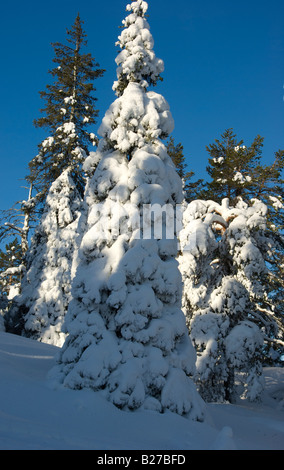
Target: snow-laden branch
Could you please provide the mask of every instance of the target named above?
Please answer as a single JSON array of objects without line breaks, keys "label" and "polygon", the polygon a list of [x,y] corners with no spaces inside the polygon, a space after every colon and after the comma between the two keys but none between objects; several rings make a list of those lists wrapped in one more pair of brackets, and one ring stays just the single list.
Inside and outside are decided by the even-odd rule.
[{"label": "snow-laden branch", "polygon": [[17,274],[20,274],[24,272],[25,270],[25,266],[22,264],[16,267],[13,267],[9,268],[6,270],[0,273],[0,279],[2,279],[9,276]]}]

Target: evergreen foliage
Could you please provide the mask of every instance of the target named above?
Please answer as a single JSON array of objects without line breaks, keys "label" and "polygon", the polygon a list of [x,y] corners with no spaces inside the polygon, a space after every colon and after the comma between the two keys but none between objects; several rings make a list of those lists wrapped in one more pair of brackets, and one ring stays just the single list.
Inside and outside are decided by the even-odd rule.
[{"label": "evergreen foliage", "polygon": [[[122,37],[132,37],[132,46],[119,64],[117,74],[119,83],[124,82],[123,92],[107,111],[99,131],[102,138],[99,144],[100,161],[94,174],[88,183],[85,200],[88,206],[88,215],[86,227],[79,250],[79,261],[72,287],[72,299],[66,317],[66,328],[68,335],[52,374],[55,381],[73,389],[88,388],[101,391],[108,399],[121,409],[134,410],[144,408],[162,412],[167,409],[193,419],[203,419],[203,404],[189,376],[194,372],[195,354],[188,335],[184,316],[181,310],[181,280],[176,260],[177,248],[177,238],[168,239],[163,235],[159,238],[145,237],[139,222],[143,220],[143,206],[149,204],[168,205],[172,208],[183,200],[182,185],[164,145],[160,139],[171,131],[173,123],[168,105],[162,96],[146,90],[146,84],[152,83],[153,77],[157,77],[160,69],[160,61],[156,61],[153,54],[136,54],[136,42],[145,37],[152,43],[148,24],[144,18],[147,8],[146,2],[138,0],[127,7],[130,14],[124,23],[126,29]],[[131,55],[132,73],[126,76],[124,64],[129,62]],[[157,64],[155,71],[152,64]]]},{"label": "evergreen foliage", "polygon": [[25,264],[25,257],[29,247],[29,234],[36,224],[36,217],[34,209],[35,202],[32,196],[32,184],[29,188],[28,200],[17,201],[10,209],[0,211],[0,242],[16,237],[16,238],[20,237],[21,255],[21,260],[22,264]]},{"label": "evergreen foliage", "polygon": [[116,58],[117,70],[117,81],[114,82],[113,89],[119,97],[121,95],[130,82],[135,82],[140,84],[142,88],[147,89],[149,85],[155,86],[158,80],[162,80],[161,74],[164,70],[164,64],[162,60],[156,57],[153,51],[154,42],[150,30],[149,25],[146,19],[146,14],[148,6],[146,2],[137,1],[127,5],[127,9],[130,13],[123,21],[123,29],[121,34],[118,38],[116,45],[120,46],[120,52]]},{"label": "evergreen foliage", "polygon": [[[79,14],[74,24],[67,32],[67,45],[54,43],[56,69],[50,71],[55,83],[47,86],[47,91],[41,92],[41,97],[45,100],[46,106],[41,112],[45,114],[34,123],[38,126],[49,129],[52,134],[39,145],[39,153],[30,163],[30,173],[27,179],[30,183],[30,188],[28,201],[22,201],[16,213],[9,211],[2,233],[3,237],[15,232],[21,235],[22,261],[28,269],[21,284],[22,292],[14,300],[11,308],[6,316],[7,329],[12,332],[21,334],[54,344],[61,345],[64,338],[61,328],[70,297],[71,268],[76,251],[77,225],[84,191],[85,179],[82,168],[88,153],[88,145],[96,144],[96,137],[88,131],[88,126],[95,123],[98,112],[95,107],[96,99],[93,95],[95,89],[93,85],[94,79],[102,76],[103,72],[90,54],[83,51],[87,43]],[[30,248],[28,244],[28,234],[35,219],[38,224]],[[18,223],[23,215],[23,224]]]},{"label": "evergreen foliage", "polygon": [[53,60],[56,65],[50,72],[54,80],[53,85],[47,85],[46,90],[39,93],[45,103],[45,107],[41,111],[44,115],[34,122],[37,127],[47,128],[50,134],[39,146],[39,153],[29,164],[30,172],[27,178],[33,185],[36,192],[36,202],[41,208],[51,185],[68,167],[79,192],[83,196],[85,183],[82,171],[82,165],[87,155],[89,146],[97,144],[97,138],[93,133],[88,131],[89,126],[95,124],[98,112],[95,106],[97,100],[94,95],[95,89],[92,81],[102,76],[104,71],[90,54],[84,52],[84,48],[87,44],[86,35],[82,28],[82,21],[78,15],[71,29],[67,31],[67,46],[57,42],[53,44],[55,55]]},{"label": "evergreen foliage", "polygon": [[[284,220],[284,181],[283,177],[284,159],[284,151],[280,150],[276,152],[273,163],[269,165],[264,165],[261,159],[264,138],[257,136],[249,147],[245,146],[243,140],[238,141],[232,129],[228,129],[221,136],[222,140],[216,139],[214,144],[209,145],[207,149],[210,155],[207,170],[212,179],[208,183],[204,196],[219,202],[224,198],[228,198],[231,204],[236,204],[240,197],[249,204],[255,199],[261,200],[267,206],[266,225],[266,237],[270,242],[263,254],[268,270],[266,290],[268,294],[266,300],[259,306],[266,312],[274,311],[274,319],[271,325],[271,333],[266,328],[266,333],[271,339],[266,344],[264,356],[266,362],[278,361],[283,353],[284,321],[284,285],[283,280],[284,240],[283,236]],[[269,250],[269,245],[274,247]],[[275,323],[278,324],[275,330]]]},{"label": "evergreen foliage", "polygon": [[284,181],[283,177],[284,161],[284,150],[276,151],[273,163],[269,165],[264,165],[261,161],[264,138],[257,136],[249,147],[246,147],[243,140],[238,141],[232,129],[228,129],[221,136],[222,140],[216,139],[214,144],[210,144],[207,148],[210,155],[207,171],[212,180],[207,183],[206,191],[204,193],[204,198],[208,199],[212,199],[220,203],[224,198],[228,198],[231,203],[235,203],[240,196],[244,201],[248,202],[254,198],[259,199],[264,202],[268,209],[268,228],[279,232],[283,231],[284,225]]},{"label": "evergreen foliage", "polygon": [[187,171],[186,159],[183,152],[183,147],[181,143],[175,144],[173,136],[169,140],[167,143],[167,150],[168,154],[171,158],[176,168],[178,174],[182,180],[185,197],[185,201],[190,202],[199,198],[202,193],[203,188],[204,184],[202,179],[195,181],[191,181],[194,175],[194,171]]},{"label": "evergreen foliage", "polygon": [[62,346],[65,336],[62,330],[62,326],[71,296],[71,282],[73,274],[73,262],[75,258],[77,243],[77,228],[80,215],[81,199],[68,170],[65,170],[55,181],[50,188],[41,220],[35,231],[30,248],[27,254],[27,269],[21,284],[21,294],[14,298],[14,302],[7,316],[7,330],[12,332],[57,346]]},{"label": "evergreen foliage", "polygon": [[212,199],[220,203],[224,198],[228,198],[231,203],[236,202],[237,197],[242,197],[243,200],[249,200],[253,197],[259,197],[255,191],[258,186],[257,176],[260,169],[261,154],[263,145],[263,138],[259,136],[256,137],[250,147],[245,146],[243,140],[238,141],[232,129],[227,129],[221,136],[221,140],[216,139],[214,143],[206,147],[210,155],[207,171],[212,180],[207,183],[207,190],[204,196],[208,199]]},{"label": "evergreen foliage", "polygon": [[5,297],[12,298],[14,293],[19,289],[22,273],[22,253],[21,246],[17,238],[16,238],[5,246],[5,251],[0,250],[0,286],[1,298]]},{"label": "evergreen foliage", "polygon": [[267,308],[263,310],[262,305],[267,302],[267,276],[268,272],[265,262],[265,251],[274,247],[266,233],[266,206],[260,201],[256,200],[249,205],[240,199],[235,206],[229,205],[229,199],[224,199],[221,204],[211,201],[195,201],[189,204],[184,214],[184,227],[180,235],[182,251],[179,261],[184,283],[183,307],[186,315],[191,337],[198,354],[196,380],[201,394],[206,401],[233,401],[238,394],[237,381],[243,382],[243,394],[251,400],[259,399],[262,391],[262,354],[263,342],[269,340],[270,329],[273,324],[274,336],[279,333],[273,310]]},{"label": "evergreen foliage", "polygon": [[[174,125],[169,106],[164,97],[148,89],[161,81],[164,64],[153,52],[154,43],[147,18],[148,4],[143,0],[135,0],[129,4],[118,41],[117,76],[113,89],[117,97],[106,112],[99,129],[100,141],[88,128],[96,123],[98,113],[93,81],[105,73],[90,53],[83,52],[88,43],[79,14],[67,35],[67,44],[53,43],[55,67],[50,72],[54,82],[39,94],[46,104],[34,125],[48,130],[49,135],[39,146],[38,154],[29,164],[29,195],[27,201],[20,201],[7,211],[1,211],[0,241],[11,240],[0,254],[0,329],[61,347],[57,363],[51,374],[54,381],[72,389],[88,388],[100,392],[119,408],[129,410],[144,408],[161,412],[168,410],[198,421],[204,418],[204,401],[233,402],[237,398],[259,399],[263,390],[262,369],[264,364],[283,365],[284,330],[284,150],[277,151],[272,164],[264,165],[262,161],[264,138],[258,135],[248,147],[229,128],[207,148],[209,159],[207,171],[211,181],[193,180],[194,172],[188,171],[183,146],[169,137]],[[183,208],[183,228],[179,233],[176,226],[178,206]],[[29,247],[29,233],[36,228]]]},{"label": "evergreen foliage", "polygon": [[16,238],[5,246],[5,251],[0,250],[0,331],[5,331],[6,329],[4,319],[14,297],[19,293],[21,278],[25,267],[21,264],[22,260],[22,250],[17,238]]}]

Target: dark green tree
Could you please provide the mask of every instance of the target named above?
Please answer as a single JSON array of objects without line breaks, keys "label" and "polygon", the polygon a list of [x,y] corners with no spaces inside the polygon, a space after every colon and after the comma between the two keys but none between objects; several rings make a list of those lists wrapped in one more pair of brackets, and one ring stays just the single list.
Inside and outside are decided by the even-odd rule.
[{"label": "dark green tree", "polygon": [[245,145],[243,140],[238,140],[232,129],[227,129],[221,136],[220,140],[216,139],[214,143],[206,147],[210,155],[207,170],[211,180],[207,183],[204,198],[213,200],[221,204],[223,198],[228,198],[231,205],[235,205],[239,197],[247,203],[255,199],[262,201],[267,206],[267,219],[266,237],[271,240],[271,246],[264,254],[266,263],[269,270],[267,290],[268,294],[267,299],[257,306],[262,312],[267,314],[268,322],[271,322],[271,333],[270,338],[266,338],[269,345],[265,354],[266,360],[270,357],[279,358],[283,351],[284,341],[284,284],[283,280],[284,244],[283,232],[284,226],[284,181],[283,177],[284,161],[284,150],[276,151],[273,163],[268,165],[262,163],[262,153],[264,138],[258,135],[249,147]]},{"label": "dark green tree", "polygon": [[269,219],[279,228],[283,228],[284,223],[282,214],[280,210],[284,196],[284,180],[282,175],[284,166],[284,151],[280,150],[275,153],[275,159],[271,165],[264,165],[262,162],[262,151],[264,138],[257,135],[252,143],[249,147],[245,146],[243,140],[238,140],[232,129],[227,129],[221,136],[221,140],[216,139],[214,143],[206,147],[209,154],[209,164],[207,167],[207,171],[211,179],[206,186],[205,198],[209,199],[211,198],[220,203],[222,199],[227,198],[233,204],[239,196],[246,201],[256,198],[262,200],[270,209]]},{"label": "dark green tree", "polygon": [[256,137],[250,147],[246,147],[243,140],[238,140],[232,129],[227,129],[221,136],[221,140],[216,139],[214,143],[206,147],[209,154],[209,164],[207,167],[207,171],[212,180],[207,183],[206,199],[213,199],[217,202],[221,202],[222,198],[229,198],[230,202],[235,202],[236,198],[240,196],[244,199],[250,198],[251,190],[255,185],[256,171],[260,164],[262,148],[264,139],[259,136]]},{"label": "dark green tree", "polygon": [[188,202],[199,198],[201,194],[204,184],[202,179],[198,179],[197,181],[191,181],[195,174],[193,171],[187,171],[187,165],[183,147],[181,143],[175,144],[174,138],[171,136],[167,143],[167,153],[171,158],[176,168],[178,174],[183,182],[183,187],[185,194],[185,200]]},{"label": "dark green tree", "polygon": [[37,207],[42,207],[49,189],[51,185],[66,168],[70,168],[72,177],[75,182],[80,193],[83,194],[84,186],[84,180],[82,170],[82,164],[87,154],[89,146],[98,143],[95,135],[88,131],[89,126],[95,124],[98,113],[96,106],[97,99],[94,95],[95,90],[93,82],[104,73],[90,53],[85,53],[84,49],[87,44],[86,35],[82,28],[82,21],[78,15],[71,29],[67,31],[67,44],[56,43],[52,44],[55,52],[53,62],[57,65],[49,72],[54,80],[52,84],[46,86],[46,91],[40,92],[40,96],[45,102],[45,106],[41,111],[44,115],[35,121],[35,127],[48,128],[49,136],[39,146],[39,153],[29,164],[30,173],[27,178],[33,185],[36,195]]}]

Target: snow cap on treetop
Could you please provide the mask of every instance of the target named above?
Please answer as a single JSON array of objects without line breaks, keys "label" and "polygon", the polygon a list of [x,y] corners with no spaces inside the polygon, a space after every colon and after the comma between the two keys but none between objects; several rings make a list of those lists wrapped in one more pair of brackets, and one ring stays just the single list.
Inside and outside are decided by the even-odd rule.
[{"label": "snow cap on treetop", "polygon": [[143,88],[147,89],[148,85],[156,85],[156,81],[161,80],[160,74],[164,69],[164,64],[162,60],[157,58],[152,50],[154,45],[153,37],[150,32],[149,24],[145,18],[145,14],[148,8],[148,4],[142,0],[138,0],[127,5],[126,10],[132,12],[122,21],[124,28],[116,44],[120,46],[121,50],[116,59],[117,66],[117,76],[118,80],[114,82],[113,88],[118,96],[122,95],[124,90],[130,82],[135,82],[140,84]]},{"label": "snow cap on treetop", "polygon": [[133,1],[132,3],[127,5],[126,8],[127,11],[131,11],[131,9],[134,13],[142,15],[143,14],[144,16],[148,9],[148,3],[142,0],[136,0],[138,1]]}]

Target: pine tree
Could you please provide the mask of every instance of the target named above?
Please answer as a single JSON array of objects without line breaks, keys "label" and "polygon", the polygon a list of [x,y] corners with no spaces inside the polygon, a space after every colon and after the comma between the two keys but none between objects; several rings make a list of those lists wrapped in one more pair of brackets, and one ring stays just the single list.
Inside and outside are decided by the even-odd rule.
[{"label": "pine tree", "polygon": [[216,139],[214,144],[211,144],[206,148],[210,155],[207,171],[212,180],[207,183],[207,191],[205,195],[207,199],[212,199],[220,203],[224,198],[228,198],[232,204],[239,196],[245,200],[251,196],[252,185],[255,185],[254,177],[255,173],[259,167],[260,163],[263,144],[263,138],[259,136],[256,137],[250,147],[245,146],[243,140],[238,141],[232,129],[227,129],[221,136],[222,140]]},{"label": "pine tree", "polygon": [[264,165],[262,162],[262,150],[264,138],[257,135],[249,147],[245,146],[243,140],[238,141],[232,129],[228,129],[221,136],[222,140],[216,139],[214,144],[210,144],[207,148],[210,156],[207,171],[212,180],[207,183],[207,189],[204,195],[207,199],[212,199],[220,203],[224,198],[228,198],[231,204],[236,202],[238,197],[240,197],[247,202],[254,198],[260,199],[265,203],[269,210],[268,215],[268,225],[274,224],[278,229],[282,230],[284,226],[283,204],[284,194],[284,181],[283,177],[284,161],[284,151],[280,150],[276,152],[274,160],[271,165]]},{"label": "pine tree", "polygon": [[267,279],[268,271],[265,261],[265,252],[273,249],[272,240],[266,235],[267,207],[258,199],[249,205],[240,199],[235,206],[230,205],[228,199],[224,199],[221,204],[211,201],[195,201],[189,204],[184,214],[185,226],[180,235],[182,254],[179,259],[184,285],[183,307],[186,314],[191,337],[198,354],[196,380],[201,394],[206,401],[234,401],[238,393],[236,385],[237,378],[243,382],[243,394],[251,400],[258,399],[261,395],[263,385],[262,376],[262,363],[263,345],[269,343],[270,328],[274,328],[274,337],[279,333],[273,310],[262,308],[263,303],[267,302]]},{"label": "pine tree", "polygon": [[39,93],[45,103],[45,107],[41,111],[44,115],[35,121],[36,127],[47,128],[51,134],[39,146],[39,153],[29,164],[30,172],[27,178],[33,185],[36,193],[35,199],[38,207],[42,207],[51,184],[59,177],[66,168],[72,171],[71,175],[79,192],[83,196],[85,183],[82,170],[82,165],[88,153],[88,147],[97,143],[97,137],[88,131],[88,127],[96,123],[98,112],[95,106],[97,100],[94,95],[95,89],[93,83],[95,79],[102,76],[104,71],[89,53],[84,53],[84,48],[87,44],[86,35],[82,28],[82,21],[78,15],[71,29],[67,31],[67,46],[57,42],[53,44],[55,55],[53,60],[56,65],[50,72],[54,80],[53,85],[47,85],[46,90]]},{"label": "pine tree", "polygon": [[265,350],[265,360],[269,362],[273,359],[274,363],[283,355],[284,309],[283,294],[284,290],[283,277],[283,254],[284,240],[283,236],[284,218],[284,181],[283,177],[284,159],[284,151],[276,151],[273,163],[269,165],[262,164],[262,157],[263,137],[257,136],[249,147],[245,146],[243,140],[238,141],[232,129],[228,129],[224,133],[221,140],[217,140],[207,148],[210,156],[207,170],[212,179],[208,183],[204,196],[215,200],[220,203],[223,198],[228,198],[231,204],[236,204],[240,196],[249,206],[254,199],[260,200],[267,206],[266,227],[266,238],[272,240],[273,250],[267,249],[264,254],[266,264],[269,269],[267,285],[268,298],[258,307],[268,314],[273,310],[277,328],[278,334],[275,338],[275,328],[273,320],[271,327],[270,339]]},{"label": "pine tree", "polygon": [[146,2],[137,0],[126,7],[130,14],[123,23],[125,28],[120,38],[122,50],[118,60],[118,80],[114,87],[121,95],[111,105],[102,122],[99,133],[102,137],[99,144],[100,162],[88,184],[85,199],[89,209],[87,224],[79,252],[79,262],[72,287],[73,299],[70,304],[66,318],[67,337],[56,366],[51,373],[53,380],[73,389],[89,388],[100,391],[119,408],[135,410],[142,407],[162,412],[167,409],[194,419],[203,419],[203,404],[189,376],[194,372],[195,353],[188,336],[184,315],[181,310],[181,280],[176,260],[177,242],[173,234],[172,238],[165,238],[165,222],[161,223],[162,234],[156,237],[151,235],[151,215],[147,218],[143,211],[156,204],[156,208],[167,207],[172,217],[175,205],[182,201],[182,185],[164,145],[160,139],[169,135],[173,123],[168,105],[162,96],[152,92],[147,92],[147,86],[158,80],[162,62],[156,59],[151,47],[153,42],[145,16],[148,6]]},{"label": "pine tree", "polygon": [[0,242],[16,236],[20,238],[22,257],[21,264],[26,266],[26,255],[29,248],[29,235],[39,222],[45,203],[48,192],[53,182],[67,169],[76,185],[78,193],[83,196],[85,181],[84,173],[82,169],[83,163],[89,162],[86,168],[86,177],[92,174],[97,163],[93,156],[94,152],[89,152],[88,145],[94,145],[97,141],[96,136],[88,131],[88,126],[96,122],[98,111],[95,106],[97,100],[94,96],[95,89],[93,85],[93,80],[103,75],[104,70],[100,69],[91,54],[84,53],[83,49],[87,44],[86,35],[82,28],[82,22],[79,15],[71,29],[67,31],[67,46],[57,43],[53,44],[55,55],[54,61],[57,65],[50,73],[54,78],[54,83],[46,86],[47,90],[39,93],[46,104],[45,108],[41,110],[44,116],[35,121],[35,126],[46,128],[50,131],[50,136],[39,145],[39,153],[29,164],[30,174],[25,178],[29,185],[29,193],[27,201],[19,201],[9,210],[0,211]]},{"label": "pine tree", "polygon": [[183,147],[181,143],[175,144],[173,137],[171,137],[167,143],[167,153],[171,158],[176,168],[178,174],[182,180],[183,184],[183,188],[185,193],[185,201],[189,202],[199,198],[202,192],[203,186],[203,181],[204,180],[200,179],[194,182],[190,180],[194,177],[194,171],[187,171],[187,166],[185,157],[183,151]]},{"label": "pine tree", "polygon": [[65,336],[62,327],[67,309],[71,296],[70,289],[73,270],[74,253],[76,250],[78,233],[77,228],[80,214],[81,198],[70,175],[71,171],[65,170],[55,181],[50,188],[41,220],[35,231],[30,248],[27,255],[27,270],[21,285],[21,295],[16,297],[7,317],[7,330],[22,335],[57,346],[62,346]]}]

